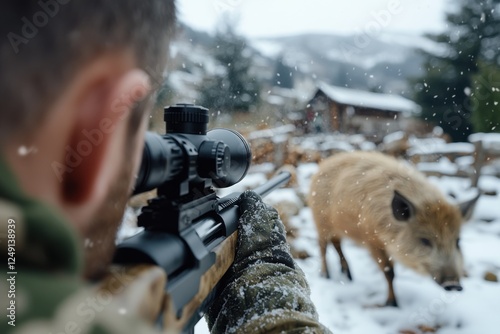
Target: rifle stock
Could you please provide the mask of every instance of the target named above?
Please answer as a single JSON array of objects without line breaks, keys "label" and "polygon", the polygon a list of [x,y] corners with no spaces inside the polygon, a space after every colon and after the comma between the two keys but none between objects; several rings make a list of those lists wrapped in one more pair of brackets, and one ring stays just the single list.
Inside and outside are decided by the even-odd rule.
[{"label": "rifle stock", "polygon": [[237,238],[237,231],[235,231],[212,251],[216,254],[216,260],[213,266],[208,269],[201,277],[198,291],[194,297],[182,308],[182,315],[178,317],[177,308],[168,292],[166,294],[166,299],[163,322],[165,330],[179,333],[183,332],[187,333],[191,332],[196,324],[205,313],[215,295],[215,291],[218,283],[227,271],[234,261]]},{"label": "rifle stock", "polygon": [[[196,219],[192,221],[189,227],[177,232],[148,229],[126,240],[118,246],[115,254],[114,263],[126,265],[144,263],[154,264],[163,268],[167,274],[165,309],[161,321],[166,332],[192,332],[195,325],[202,317],[213,300],[217,292],[217,285],[234,261],[236,246],[238,221],[241,215],[238,206],[238,199],[242,193],[233,193],[225,197],[216,199],[203,197],[192,202],[202,207],[207,207],[207,200],[211,203],[212,210],[208,212],[199,211]],[[284,184],[290,179],[290,173],[283,172],[253,190],[262,197]],[[196,205],[189,205],[188,210],[196,209]]]}]

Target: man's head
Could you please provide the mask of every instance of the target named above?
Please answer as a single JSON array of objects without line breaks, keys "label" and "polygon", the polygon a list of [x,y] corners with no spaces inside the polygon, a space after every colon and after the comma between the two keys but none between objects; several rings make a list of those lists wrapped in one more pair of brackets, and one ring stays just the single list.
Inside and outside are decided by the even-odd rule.
[{"label": "man's head", "polygon": [[134,171],[137,169],[152,92],[162,76],[168,52],[168,45],[175,23],[174,0],[42,0],[22,1],[6,0],[0,6],[0,30],[3,36],[0,45],[0,99],[2,103],[0,114],[0,151],[17,176],[22,187],[30,195],[51,204],[61,211],[82,235],[88,250],[88,263],[94,263],[93,268],[88,267],[87,276],[95,276],[105,261],[95,261],[110,255],[117,226],[130,191]]}]

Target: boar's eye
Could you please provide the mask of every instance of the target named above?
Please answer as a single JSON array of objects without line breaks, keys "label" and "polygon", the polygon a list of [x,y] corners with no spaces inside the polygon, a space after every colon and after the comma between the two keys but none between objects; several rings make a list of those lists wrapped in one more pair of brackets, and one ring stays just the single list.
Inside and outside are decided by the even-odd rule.
[{"label": "boar's eye", "polygon": [[457,238],[456,243],[456,248],[459,249],[460,249],[460,238]]},{"label": "boar's eye", "polygon": [[430,240],[426,238],[420,238],[420,242],[425,246],[430,247],[432,247],[432,244]]},{"label": "boar's eye", "polygon": [[396,191],[394,193],[394,197],[392,201],[392,208],[393,214],[396,220],[401,221],[408,221],[411,217],[413,214],[414,210],[413,206],[410,201],[409,202],[406,198]]}]

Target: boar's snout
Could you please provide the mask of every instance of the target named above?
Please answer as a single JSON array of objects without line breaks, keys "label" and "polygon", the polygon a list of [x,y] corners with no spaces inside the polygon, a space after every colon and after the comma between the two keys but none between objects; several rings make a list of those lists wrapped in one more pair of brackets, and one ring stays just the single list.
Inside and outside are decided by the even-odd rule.
[{"label": "boar's snout", "polygon": [[448,280],[443,282],[440,285],[447,291],[462,291],[463,289],[463,287],[461,286],[459,281],[451,280],[453,281]]},{"label": "boar's snout", "polygon": [[455,265],[451,265],[445,266],[440,268],[439,274],[433,276],[434,280],[444,289],[447,291],[461,291],[464,289],[460,283],[460,278],[462,275],[458,273],[462,272],[462,268],[461,263],[455,263]]}]

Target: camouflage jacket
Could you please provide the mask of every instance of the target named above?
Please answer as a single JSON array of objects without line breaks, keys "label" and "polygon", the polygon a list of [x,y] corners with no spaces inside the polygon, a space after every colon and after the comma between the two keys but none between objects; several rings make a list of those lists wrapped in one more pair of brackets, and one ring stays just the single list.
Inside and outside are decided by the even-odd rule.
[{"label": "camouflage jacket", "polygon": [[[126,275],[115,274],[108,290],[99,290],[81,278],[83,256],[81,243],[76,233],[60,215],[46,205],[23,194],[14,177],[0,157],[0,257],[4,265],[0,275],[0,307],[2,315],[0,322],[0,333],[41,333],[45,334],[74,333],[159,333],[144,317],[140,311],[152,307],[141,304],[145,294],[155,294],[151,286],[163,290],[162,273],[153,270],[133,281]],[[251,262],[244,262],[237,268],[232,268],[225,289],[211,309],[207,318],[212,333],[233,332],[252,333],[305,332],[329,332],[317,322],[317,314],[309,299],[309,290],[303,274],[294,264],[288,254],[284,265],[275,261],[264,261],[258,256],[242,252],[251,248],[240,247],[239,254]],[[116,297],[114,293],[124,287],[135,292],[124,297]],[[281,255],[281,249],[275,254],[265,254],[265,256]]]}]

